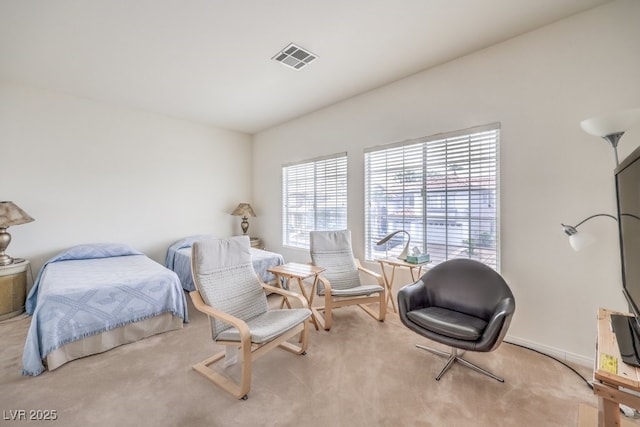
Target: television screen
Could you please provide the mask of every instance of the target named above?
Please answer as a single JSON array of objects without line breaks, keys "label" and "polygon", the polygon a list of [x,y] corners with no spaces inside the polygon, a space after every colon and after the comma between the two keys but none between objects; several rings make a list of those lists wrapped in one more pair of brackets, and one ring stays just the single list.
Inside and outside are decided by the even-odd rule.
[{"label": "television screen", "polygon": [[636,316],[640,316],[640,146],[616,168],[615,172],[618,212],[618,224],[619,228],[623,291],[630,305],[629,309]]},{"label": "television screen", "polygon": [[611,315],[611,325],[616,337],[621,357],[625,363],[640,367],[640,146],[616,168],[615,175],[621,260],[623,292],[633,316],[618,315]]}]

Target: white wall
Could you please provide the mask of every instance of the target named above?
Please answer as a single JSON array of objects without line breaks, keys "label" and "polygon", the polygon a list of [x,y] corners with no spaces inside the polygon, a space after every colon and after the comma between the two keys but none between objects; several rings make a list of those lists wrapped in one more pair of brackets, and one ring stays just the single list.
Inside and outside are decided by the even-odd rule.
[{"label": "white wall", "polygon": [[[298,119],[254,136],[253,202],[261,211],[260,225],[252,234],[260,234],[269,249],[281,252],[287,260],[308,261],[308,252],[281,246],[281,164],[343,151],[348,151],[349,181],[349,227],[352,231],[356,255],[362,258],[364,243],[363,148],[495,122],[501,122],[501,272],[511,285],[517,300],[517,310],[509,333],[510,339],[589,365],[593,357],[598,306],[626,310],[621,291],[616,224],[604,217],[585,224],[583,229],[598,236],[598,244],[578,253],[571,250],[559,223],[573,224],[596,212],[616,213],[612,171],[615,165],[612,150],[603,140],[583,133],[578,123],[585,118],[640,105],[640,48],[640,1],[620,0],[410,77]],[[619,146],[621,159],[640,144],[640,127],[625,134]]]},{"label": "white wall", "polygon": [[176,240],[190,234],[211,233],[223,236],[240,233],[239,219],[230,215],[236,204],[250,198],[251,140],[249,135],[230,132],[199,124],[105,104],[48,91],[0,82],[0,148],[1,162],[0,199],[13,201],[34,218],[35,222],[9,228],[13,238],[7,253],[12,256],[30,259],[34,276],[45,260],[74,244],[97,242],[120,242],[130,244],[163,264],[167,247]]}]

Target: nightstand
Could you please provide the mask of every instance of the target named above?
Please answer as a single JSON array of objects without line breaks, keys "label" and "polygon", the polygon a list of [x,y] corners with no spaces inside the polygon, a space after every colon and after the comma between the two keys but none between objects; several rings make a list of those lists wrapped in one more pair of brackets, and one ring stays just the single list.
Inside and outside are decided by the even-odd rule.
[{"label": "nightstand", "polygon": [[4,266],[0,266],[0,320],[11,318],[24,312],[26,295],[27,279],[26,273],[29,263],[26,259],[19,262]]},{"label": "nightstand", "polygon": [[260,238],[254,237],[250,237],[250,241],[251,247],[259,249],[263,249],[262,243]]}]

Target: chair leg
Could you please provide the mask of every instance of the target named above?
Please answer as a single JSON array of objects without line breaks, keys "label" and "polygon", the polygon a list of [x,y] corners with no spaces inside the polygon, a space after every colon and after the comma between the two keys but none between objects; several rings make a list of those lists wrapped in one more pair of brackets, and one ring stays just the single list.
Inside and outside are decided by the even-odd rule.
[{"label": "chair leg", "polygon": [[457,358],[453,355],[454,354],[450,355],[445,365],[440,372],[436,377],[436,381],[439,381],[446,371],[456,362]]},{"label": "chair leg", "polygon": [[246,400],[251,384],[251,357],[243,359],[242,363],[243,365],[240,383],[237,383],[231,379],[217,372],[209,366],[222,359],[225,357],[225,351],[221,351],[215,355],[193,366],[193,369],[238,399]]},{"label": "chair leg", "polygon": [[[365,312],[375,319],[381,322],[384,322],[386,315],[386,311],[385,294],[383,290],[376,296],[368,296],[362,299],[363,303],[358,304]],[[377,312],[371,307],[366,304],[378,304],[378,310]]]},{"label": "chair leg", "polygon": [[[331,330],[333,314],[333,310],[341,307],[354,305],[354,302],[350,302],[350,300],[333,300],[332,297],[327,294],[325,296],[325,306],[310,307],[318,324],[327,331]],[[357,299],[357,305],[364,311],[373,318],[381,322],[384,321],[386,313],[386,306],[384,303],[384,292],[377,296],[373,296],[361,297]],[[375,310],[366,304],[378,304],[378,311]]]},{"label": "chair leg", "polygon": [[322,328],[327,331],[331,330],[332,324],[333,312],[333,301],[331,296],[329,293],[325,293],[324,298],[324,305],[315,307],[312,306],[308,307],[312,310],[316,323]]},{"label": "chair leg", "polygon": [[417,347],[427,351],[439,356],[446,357],[448,357],[452,354],[447,352],[418,344],[415,346]]},{"label": "chair leg", "polygon": [[331,317],[329,317],[329,321],[325,318],[325,314],[326,312],[324,307],[311,307],[312,312],[319,327],[327,331],[329,331],[331,327]]},{"label": "chair leg", "polygon": [[492,378],[500,382],[504,382],[503,378],[499,377],[492,373],[472,363],[467,360],[460,357],[458,357],[457,360],[464,365],[476,371]]},{"label": "chair leg", "polygon": [[323,308],[324,314],[324,329],[328,331],[332,328],[333,310],[333,300],[329,292],[325,292],[324,310]]},{"label": "chair leg", "polygon": [[[308,346],[308,325],[309,321],[305,320],[304,322],[286,332],[275,339],[267,343],[259,345],[254,345],[249,342],[247,346],[240,345],[241,359],[241,377],[239,382],[210,367],[212,365],[226,357],[227,351],[222,351],[197,364],[193,365],[193,369],[238,399],[246,400],[251,387],[252,369],[252,365],[254,361],[274,348],[279,347],[295,354],[304,355]],[[300,347],[287,341],[297,335],[297,334],[301,334]],[[219,344],[237,346],[237,343],[222,342],[218,342]]]},{"label": "chair leg", "polygon": [[458,354],[458,349],[452,348],[450,353],[418,344],[417,347],[442,357],[447,357],[448,359],[445,365],[436,378],[437,382],[444,374],[456,361],[459,362],[465,366],[494,379],[500,382],[504,382],[505,380],[461,357],[464,352]]}]

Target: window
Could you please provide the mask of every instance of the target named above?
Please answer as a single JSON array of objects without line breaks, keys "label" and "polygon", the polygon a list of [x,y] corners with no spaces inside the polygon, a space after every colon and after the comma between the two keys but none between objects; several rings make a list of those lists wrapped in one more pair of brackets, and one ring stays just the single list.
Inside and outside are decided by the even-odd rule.
[{"label": "window", "polygon": [[365,255],[368,260],[389,256],[398,256],[404,247],[406,234],[399,233],[383,245],[377,245],[378,241],[390,233],[399,230],[406,230],[410,235],[409,253],[416,245],[422,253],[429,253],[433,265],[452,258],[469,258],[478,260],[498,270],[499,266],[498,197],[499,171],[498,167],[499,125],[495,124],[447,134],[443,134],[365,150]]},{"label": "window", "polygon": [[313,230],[341,230],[347,228],[347,157],[345,153],[283,166],[282,173],[283,211],[283,245],[301,248],[309,248],[309,232]]}]

